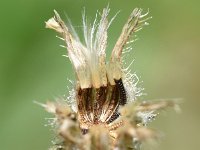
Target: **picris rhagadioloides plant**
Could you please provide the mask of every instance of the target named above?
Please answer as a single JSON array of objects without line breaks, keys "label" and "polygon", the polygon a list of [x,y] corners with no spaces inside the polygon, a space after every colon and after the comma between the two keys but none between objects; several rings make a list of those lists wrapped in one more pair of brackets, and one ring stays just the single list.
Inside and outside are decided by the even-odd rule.
[{"label": "picris rhagadioloides plant", "polygon": [[141,94],[142,89],[137,87],[138,79],[135,73],[132,74],[130,70],[130,64],[127,68],[122,57],[131,51],[130,43],[132,43],[134,34],[148,24],[147,21],[152,17],[148,17],[148,12],[143,14],[141,8],[136,8],[133,10],[124,26],[120,35],[112,51],[109,61],[106,61],[107,35],[107,31],[115,17],[115,16],[108,22],[109,7],[103,9],[102,13],[97,13],[94,21],[92,24],[88,23],[84,10],[82,19],[83,27],[84,42],[82,42],[70,22],[67,26],[55,10],[55,16],[46,22],[46,27],[57,31],[61,36],[60,38],[66,43],[67,55],[73,66],[76,79],[73,83],[73,88],[69,91],[69,95],[64,101],[60,100],[55,102],[47,102],[46,104],[42,104],[48,112],[53,113],[56,117],[52,119],[51,123],[55,128],[58,139],[50,150],[129,150],[127,149],[139,150],[142,142],[151,139],[155,139],[159,137],[159,134],[146,126],[149,121],[155,118],[157,110],[171,106],[173,107],[178,106],[172,101],[141,102],[136,101]]}]

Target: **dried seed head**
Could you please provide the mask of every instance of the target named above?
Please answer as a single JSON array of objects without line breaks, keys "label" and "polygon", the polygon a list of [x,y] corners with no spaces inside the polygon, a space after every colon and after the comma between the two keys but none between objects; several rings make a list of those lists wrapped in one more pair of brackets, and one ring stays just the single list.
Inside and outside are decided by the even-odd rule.
[{"label": "dried seed head", "polygon": [[155,116],[154,111],[170,106],[175,106],[173,101],[165,101],[153,103],[139,103],[135,101],[137,97],[141,95],[141,90],[143,89],[137,87],[138,77],[134,74],[130,73],[129,67],[125,69],[122,58],[123,51],[130,51],[131,47],[126,48],[125,46],[133,41],[129,41],[132,35],[144,26],[148,24],[146,21],[151,18],[146,17],[148,13],[142,15],[142,9],[136,8],[134,9],[123,28],[121,33],[113,49],[109,62],[106,61],[107,31],[114,17],[108,22],[109,7],[103,9],[103,10],[99,20],[98,12],[92,25],[88,24],[84,11],[83,16],[83,25],[84,43],[80,41],[80,40],[72,25],[67,26],[55,10],[55,16],[46,22],[46,27],[54,30],[61,34],[61,39],[65,41],[67,50],[67,54],[74,68],[76,75],[76,82],[74,83],[74,87],[69,93],[69,97],[67,98],[69,106],[64,103],[47,103],[46,105],[42,104],[46,109],[46,110],[55,115],[57,133],[60,137],[60,144],[52,149],[61,149],[65,150],[70,149],[75,149],[86,150],[97,149],[102,150],[117,149],[121,150],[126,149],[130,149],[139,150],[142,141],[158,137],[154,131],[145,127],[149,120]]}]

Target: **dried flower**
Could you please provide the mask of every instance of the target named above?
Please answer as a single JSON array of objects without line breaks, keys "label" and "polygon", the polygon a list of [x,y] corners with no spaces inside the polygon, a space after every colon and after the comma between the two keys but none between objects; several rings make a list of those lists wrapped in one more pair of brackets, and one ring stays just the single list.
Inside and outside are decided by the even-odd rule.
[{"label": "dried flower", "polygon": [[65,41],[67,49],[67,54],[74,68],[76,76],[76,82],[73,83],[74,87],[70,92],[67,102],[50,102],[46,104],[42,104],[48,112],[53,113],[55,116],[53,123],[56,128],[56,133],[58,134],[59,140],[51,150],[67,150],[69,149],[92,150],[96,149],[101,150],[111,150],[109,149],[123,150],[130,149],[139,150],[142,141],[158,138],[158,134],[154,131],[146,127],[146,123],[156,116],[155,111],[170,106],[175,106],[174,102],[170,101],[163,101],[151,103],[140,103],[136,101],[137,97],[141,95],[141,88],[137,88],[137,77],[135,74],[131,74],[129,68],[125,68],[122,59],[122,53],[126,51],[130,51],[132,47],[127,47],[132,35],[144,26],[148,24],[146,21],[152,17],[147,17],[148,13],[142,15],[142,9],[136,8],[134,9],[123,28],[121,33],[113,49],[109,62],[106,61],[107,31],[114,17],[109,22],[107,18],[110,10],[109,7],[103,9],[100,19],[98,13],[92,25],[88,23],[84,11],[83,16],[83,23],[84,43],[80,40],[72,25],[67,26],[55,10],[55,16],[46,22],[46,27],[54,30],[61,34],[61,39]]}]

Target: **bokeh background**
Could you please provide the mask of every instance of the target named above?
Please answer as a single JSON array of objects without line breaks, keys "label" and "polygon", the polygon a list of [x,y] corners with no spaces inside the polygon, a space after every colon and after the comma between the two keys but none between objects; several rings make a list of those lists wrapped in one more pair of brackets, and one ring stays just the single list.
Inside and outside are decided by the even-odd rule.
[{"label": "bokeh background", "polygon": [[84,6],[90,19],[94,18],[97,9],[100,10],[109,3],[111,10],[110,16],[113,16],[117,11],[122,10],[113,23],[109,31],[109,39],[108,50],[110,52],[121,31],[122,27],[133,8],[138,7],[144,8],[144,10],[150,9],[150,15],[154,17],[149,21],[150,25],[137,34],[139,39],[134,45],[133,55],[126,60],[129,61],[134,58],[135,60],[132,70],[137,72],[147,95],[140,99],[151,100],[165,98],[183,98],[183,102],[181,105],[182,113],[178,114],[174,111],[170,109],[161,113],[157,119],[150,126],[164,132],[165,136],[155,145],[145,145],[143,149],[152,150],[197,150],[200,146],[200,86],[200,30],[199,26],[200,22],[200,2],[197,0],[167,0],[163,1],[155,0],[55,0],[1,0],[0,5],[0,111],[0,150],[45,150],[50,147],[53,136],[52,132],[49,127],[43,126],[48,122],[43,118],[50,117],[41,107],[33,103],[34,100],[42,102],[60,97],[67,93],[67,78],[74,79],[74,75],[69,60],[61,55],[65,54],[66,50],[58,46],[63,42],[55,37],[55,32],[44,28],[45,23],[52,15],[55,8],[63,17],[67,14],[79,32],[81,29],[81,13]]}]

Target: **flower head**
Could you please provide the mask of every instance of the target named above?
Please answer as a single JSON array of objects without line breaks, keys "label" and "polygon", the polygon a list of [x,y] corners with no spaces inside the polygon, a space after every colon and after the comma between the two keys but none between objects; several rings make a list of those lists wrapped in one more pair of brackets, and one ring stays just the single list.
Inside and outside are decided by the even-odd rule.
[{"label": "flower head", "polygon": [[141,92],[141,89],[137,87],[136,75],[130,73],[129,68],[125,68],[122,58],[123,51],[130,51],[131,47],[126,47],[133,34],[138,31],[144,26],[148,24],[146,21],[151,17],[147,17],[148,13],[144,14],[142,13],[142,9],[136,8],[133,10],[124,26],[120,35],[112,51],[109,61],[106,63],[107,33],[108,29],[114,17],[108,22],[109,7],[103,9],[99,19],[99,15],[97,14],[93,24],[89,24],[85,15],[85,11],[83,14],[83,27],[84,43],[80,40],[72,25],[67,26],[55,10],[55,16],[46,22],[46,27],[54,30],[61,34],[63,40],[65,41],[67,49],[67,54],[73,66],[76,76],[75,88],[70,91],[70,96],[67,98],[68,102],[74,101],[68,105],[59,102],[55,103],[48,103],[44,105],[47,110],[55,115],[56,120],[55,124],[58,134],[61,138],[61,143],[51,149],[85,149],[83,150],[98,149],[102,150],[111,149],[117,149],[121,150],[130,148],[133,149],[138,150],[142,141],[153,138],[157,138],[159,136],[153,130],[146,128],[147,121],[156,116],[154,112],[159,109],[164,108],[167,106],[174,106],[174,103],[170,101],[166,101],[150,103],[140,103],[135,101]]}]

